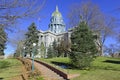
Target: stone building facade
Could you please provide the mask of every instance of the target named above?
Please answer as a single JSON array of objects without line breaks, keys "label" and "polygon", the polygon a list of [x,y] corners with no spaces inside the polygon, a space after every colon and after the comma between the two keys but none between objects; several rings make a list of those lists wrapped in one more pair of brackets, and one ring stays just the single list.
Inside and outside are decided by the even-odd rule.
[{"label": "stone building facade", "polygon": [[[49,46],[51,46],[54,41],[58,41],[62,39],[64,39],[66,43],[67,41],[68,43],[68,40],[70,36],[71,31],[66,32],[65,27],[66,29],[65,24],[63,18],[60,12],[59,11],[57,6],[56,5],[56,10],[53,12],[50,20],[49,29],[46,31],[39,30],[39,34],[37,35],[39,35],[39,39],[38,46],[44,45],[45,49],[45,52],[43,53],[47,54],[47,49],[48,51]],[[40,57],[38,58],[42,57],[42,52],[40,48],[38,50],[38,55],[35,56],[38,57]]]}]

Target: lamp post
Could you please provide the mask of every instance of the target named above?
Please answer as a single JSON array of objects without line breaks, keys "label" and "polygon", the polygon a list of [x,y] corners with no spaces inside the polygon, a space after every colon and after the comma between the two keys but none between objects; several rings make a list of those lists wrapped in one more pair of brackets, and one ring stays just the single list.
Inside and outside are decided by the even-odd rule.
[{"label": "lamp post", "polygon": [[34,70],[34,56],[36,43],[33,43],[33,47],[32,54],[32,73]]},{"label": "lamp post", "polygon": [[25,48],[27,47],[23,47],[23,59],[25,55]]}]

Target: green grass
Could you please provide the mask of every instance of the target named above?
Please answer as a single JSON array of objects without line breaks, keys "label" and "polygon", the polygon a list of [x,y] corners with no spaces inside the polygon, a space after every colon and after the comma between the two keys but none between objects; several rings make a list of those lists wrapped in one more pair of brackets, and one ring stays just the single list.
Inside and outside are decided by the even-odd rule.
[{"label": "green grass", "polygon": [[40,59],[40,60],[50,63],[53,61],[58,62],[66,63],[70,63],[70,59],[68,58],[58,57],[60,58],[56,57],[55,58],[45,59],[41,58],[43,59]]},{"label": "green grass", "polygon": [[[101,57],[99,57],[95,59],[96,60],[92,62],[92,65],[90,70],[81,70],[73,68],[71,69],[66,69],[66,71],[70,74],[80,74],[80,76],[70,80],[119,80],[120,78],[120,59],[116,58]],[[69,65],[70,60],[67,58],[53,58],[51,59],[41,59],[41,60],[46,62],[50,64],[53,64],[50,62],[54,61],[55,62],[68,63]],[[117,62],[119,63],[116,63]],[[62,71],[62,68],[61,69]]]},{"label": "green grass", "polygon": [[7,61],[0,61],[0,69],[6,68],[10,66],[10,63]]},{"label": "green grass", "polygon": [[22,73],[22,69],[21,66],[22,68],[22,63],[19,61],[15,59],[3,59],[5,60],[0,60],[0,78],[3,78],[3,80],[10,80],[14,77],[20,75]]},{"label": "green grass", "polygon": [[44,62],[62,71],[66,73],[68,73],[68,70],[66,69],[60,68],[60,67],[53,64],[52,63],[52,62],[56,62],[68,64],[69,66],[70,62],[70,59],[68,58],[59,57],[59,59],[58,57],[55,58],[53,58],[47,59],[42,58],[38,59],[40,58],[36,59]]},{"label": "green grass", "polygon": [[[103,57],[99,57],[92,63],[92,67],[95,68],[99,69],[112,70],[120,71],[120,58],[113,58]],[[106,61],[107,61],[107,62],[106,63]],[[116,63],[117,62],[119,63]]]}]

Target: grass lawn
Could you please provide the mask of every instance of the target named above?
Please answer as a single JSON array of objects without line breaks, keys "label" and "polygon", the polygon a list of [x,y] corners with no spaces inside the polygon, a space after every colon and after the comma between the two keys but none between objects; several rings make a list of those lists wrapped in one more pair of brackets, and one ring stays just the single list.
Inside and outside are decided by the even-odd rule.
[{"label": "grass lawn", "polygon": [[21,74],[22,73],[22,69],[21,66],[22,68],[22,63],[16,59],[2,59],[4,60],[0,60],[0,80],[12,80],[12,78],[17,76]]},{"label": "grass lawn", "polygon": [[[80,74],[80,76],[70,80],[119,80],[120,78],[120,59],[116,58],[101,57],[97,57],[99,58],[96,58],[94,62],[93,62],[90,70],[81,70],[74,68],[69,69],[65,69],[65,70],[61,68],[61,70],[66,71],[70,74]],[[69,65],[70,60],[67,58],[53,58],[51,59],[40,59],[43,61],[48,62],[46,63],[53,64],[50,62],[66,63],[64,64],[68,63]]]}]

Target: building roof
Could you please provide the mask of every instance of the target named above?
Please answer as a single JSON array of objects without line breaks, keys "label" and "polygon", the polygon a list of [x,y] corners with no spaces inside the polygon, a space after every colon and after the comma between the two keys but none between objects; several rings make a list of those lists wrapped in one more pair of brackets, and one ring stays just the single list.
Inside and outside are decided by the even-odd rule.
[{"label": "building roof", "polygon": [[62,17],[62,16],[58,9],[58,6],[56,6],[56,10],[52,13],[52,17]]}]

